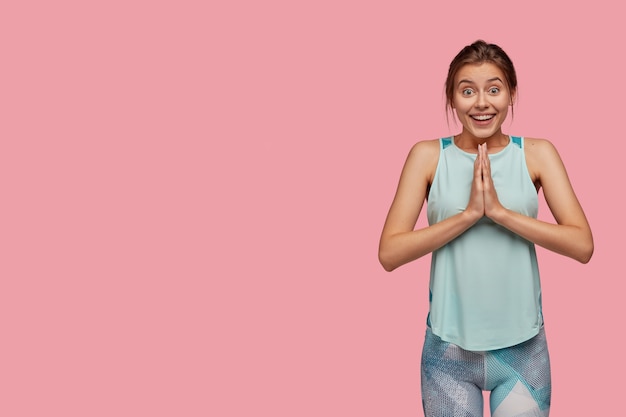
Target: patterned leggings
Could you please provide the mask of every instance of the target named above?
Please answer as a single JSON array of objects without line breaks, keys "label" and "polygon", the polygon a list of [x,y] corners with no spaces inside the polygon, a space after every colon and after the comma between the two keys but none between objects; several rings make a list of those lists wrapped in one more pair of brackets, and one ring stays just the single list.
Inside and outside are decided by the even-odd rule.
[{"label": "patterned leggings", "polygon": [[507,348],[482,352],[467,351],[453,344],[442,341],[427,328],[424,347],[422,354],[422,368],[421,375],[423,406],[426,417],[483,417],[483,391],[490,391],[489,403],[492,417],[547,417],[549,413],[551,390],[550,364],[545,334],[543,327],[537,336],[520,344]]}]

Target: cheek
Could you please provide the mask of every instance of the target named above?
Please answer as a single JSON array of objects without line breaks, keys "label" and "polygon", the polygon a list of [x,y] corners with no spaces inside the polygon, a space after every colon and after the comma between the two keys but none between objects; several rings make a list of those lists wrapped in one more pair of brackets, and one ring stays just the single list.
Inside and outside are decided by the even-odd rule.
[{"label": "cheek", "polygon": [[507,108],[511,106],[513,102],[513,97],[510,96],[510,95],[506,95],[502,97],[501,105],[504,107],[508,107]]},{"label": "cheek", "polygon": [[505,114],[508,112],[509,108],[511,105],[511,103],[507,100],[508,101],[504,101],[501,106],[501,110],[500,111]]},{"label": "cheek", "polygon": [[458,120],[463,126],[467,126],[469,122],[468,123],[467,117],[468,119],[467,112],[466,112],[457,108],[455,111],[456,120]]},{"label": "cheek", "polygon": [[462,112],[466,111],[468,107],[467,102],[463,102],[462,100],[458,100],[454,99],[456,100],[452,100],[451,105],[452,108],[460,112]]}]

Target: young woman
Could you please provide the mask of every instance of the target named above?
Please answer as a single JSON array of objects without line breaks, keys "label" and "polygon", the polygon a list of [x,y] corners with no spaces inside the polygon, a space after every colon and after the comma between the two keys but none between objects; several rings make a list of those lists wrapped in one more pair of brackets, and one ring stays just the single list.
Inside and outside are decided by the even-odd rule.
[{"label": "young woman", "polygon": [[[548,140],[510,136],[502,133],[502,125],[517,94],[517,80],[513,63],[499,46],[479,40],[461,50],[450,65],[445,87],[448,109],[455,113],[463,130],[456,136],[418,142],[409,153],[380,238],[379,261],[388,272],[431,252],[430,303],[422,362],[422,395],[425,416],[483,416],[482,391],[489,391],[492,416],[548,416],[551,388],[550,367],[542,314],[540,281],[535,249],[535,244],[586,264],[593,254],[592,233],[557,151]],[[538,221],[538,192],[541,187],[556,223]],[[414,231],[424,200],[427,204],[428,227]]]}]

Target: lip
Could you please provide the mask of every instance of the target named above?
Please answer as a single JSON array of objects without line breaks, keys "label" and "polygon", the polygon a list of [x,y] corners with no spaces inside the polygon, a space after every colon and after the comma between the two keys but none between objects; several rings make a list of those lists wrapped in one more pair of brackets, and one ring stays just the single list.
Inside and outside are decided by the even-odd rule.
[{"label": "lip", "polygon": [[[469,115],[470,120],[471,119],[472,123],[478,126],[486,126],[490,124],[496,119],[496,115],[492,113],[486,113],[482,114],[473,114]],[[474,118],[479,116],[491,116],[491,118],[484,120],[478,120]]]}]

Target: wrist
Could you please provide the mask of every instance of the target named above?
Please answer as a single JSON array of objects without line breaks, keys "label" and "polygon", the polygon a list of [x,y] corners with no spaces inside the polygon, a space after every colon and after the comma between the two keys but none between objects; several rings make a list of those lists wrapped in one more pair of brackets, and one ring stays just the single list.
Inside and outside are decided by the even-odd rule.
[{"label": "wrist", "polygon": [[466,220],[467,223],[471,226],[483,217],[484,213],[480,211],[471,209],[472,208],[466,208],[461,214]]},{"label": "wrist", "polygon": [[490,218],[493,221],[498,224],[502,224],[504,221],[508,213],[508,209],[502,206],[500,206],[496,209],[492,210],[488,213],[486,213],[486,216]]}]

